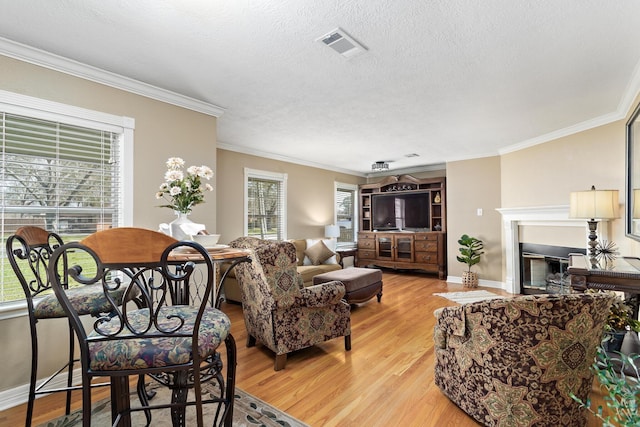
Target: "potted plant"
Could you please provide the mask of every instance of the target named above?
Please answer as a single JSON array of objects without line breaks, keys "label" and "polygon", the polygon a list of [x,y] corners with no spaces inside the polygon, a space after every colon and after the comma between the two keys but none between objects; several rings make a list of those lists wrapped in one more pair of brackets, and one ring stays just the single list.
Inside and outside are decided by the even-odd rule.
[{"label": "potted plant", "polygon": [[640,321],[633,318],[633,311],[626,301],[621,298],[616,298],[610,309],[606,330],[609,336],[609,337],[605,345],[608,351],[620,351],[625,336],[628,331],[640,332]]},{"label": "potted plant", "polygon": [[572,393],[569,393],[571,397],[601,421],[603,426],[608,427],[620,426],[631,427],[640,425],[640,411],[638,411],[638,403],[640,399],[640,374],[637,363],[640,355],[626,355],[620,353],[616,356],[612,356],[600,347],[595,361],[591,368],[597,378],[603,392],[603,400],[608,408],[606,412],[602,405],[595,407],[590,398],[584,402]]},{"label": "potted plant", "polygon": [[460,262],[468,265],[468,271],[463,272],[462,281],[464,287],[478,287],[478,277],[477,273],[471,271],[471,267],[479,263],[481,255],[483,254],[483,242],[479,239],[463,234],[458,241],[460,254],[455,258]]}]

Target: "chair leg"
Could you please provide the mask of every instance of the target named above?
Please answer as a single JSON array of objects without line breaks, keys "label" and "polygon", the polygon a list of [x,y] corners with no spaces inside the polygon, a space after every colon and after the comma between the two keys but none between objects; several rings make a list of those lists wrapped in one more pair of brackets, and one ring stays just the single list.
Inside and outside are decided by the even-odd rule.
[{"label": "chair leg", "polygon": [[[171,408],[171,413],[172,425],[175,427],[184,427],[186,424],[186,405],[188,389],[187,386],[187,371],[178,371],[172,374],[174,378],[174,386],[172,390],[172,394],[171,403],[179,405]],[[200,370],[195,370],[193,375],[194,377],[194,392],[196,396],[196,409],[198,418],[198,427],[202,427],[202,404],[201,400],[199,378],[200,374]]]},{"label": "chair leg", "polygon": [[227,353],[227,372],[226,395],[226,399],[228,403],[224,421],[224,427],[232,427],[233,419],[233,413],[235,398],[235,379],[237,360],[237,354],[235,340],[231,334],[229,334],[225,340],[225,344]]},{"label": "chair leg", "polygon": [[350,335],[345,335],[345,349],[346,351],[350,351],[351,349],[351,335],[349,334]]},{"label": "chair leg", "polygon": [[35,398],[35,393],[37,377],[38,355],[37,335],[35,323],[31,321],[31,346],[32,352],[31,369],[29,391],[25,427],[31,427]]},{"label": "chair leg", "polygon": [[82,422],[83,427],[91,427],[91,382],[92,378],[86,374],[84,366],[82,368],[83,372],[82,377]]},{"label": "chair leg", "polygon": [[248,335],[246,345],[246,347],[252,347],[256,345],[256,338],[250,335]]},{"label": "chair leg", "polygon": [[287,354],[286,353],[284,354],[277,354],[275,358],[274,370],[277,371],[281,370],[285,368],[287,358]]},{"label": "chair leg", "polygon": [[[149,406],[149,400],[155,396],[155,391],[151,392],[147,392],[145,381],[145,375],[139,375],[137,385],[137,392],[141,405],[141,406],[145,407]],[[152,418],[150,409],[145,409],[144,412],[146,420],[146,426],[150,426]]]},{"label": "chair leg", "polygon": [[68,370],[67,385],[68,389],[66,393],[66,399],[65,414],[70,415],[72,392],[71,388],[73,385],[73,379],[74,357],[74,352],[75,336],[70,319],[68,323],[69,343],[69,349]]}]

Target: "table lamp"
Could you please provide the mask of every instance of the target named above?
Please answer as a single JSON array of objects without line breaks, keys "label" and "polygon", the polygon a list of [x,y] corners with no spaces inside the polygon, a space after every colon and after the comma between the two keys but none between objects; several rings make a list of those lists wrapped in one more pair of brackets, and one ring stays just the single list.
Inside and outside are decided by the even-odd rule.
[{"label": "table lamp", "polygon": [[325,228],[325,237],[330,238],[338,238],[340,235],[340,227],[336,225],[326,225]]},{"label": "table lamp", "polygon": [[633,189],[633,200],[632,219],[640,219],[640,189]]},{"label": "table lamp", "polygon": [[579,219],[587,219],[589,231],[588,237],[589,241],[589,256],[596,257],[597,236],[596,232],[597,228],[597,219],[609,219],[618,218],[618,190],[597,190],[592,185],[591,190],[574,192],[570,192],[570,208],[569,217]]}]

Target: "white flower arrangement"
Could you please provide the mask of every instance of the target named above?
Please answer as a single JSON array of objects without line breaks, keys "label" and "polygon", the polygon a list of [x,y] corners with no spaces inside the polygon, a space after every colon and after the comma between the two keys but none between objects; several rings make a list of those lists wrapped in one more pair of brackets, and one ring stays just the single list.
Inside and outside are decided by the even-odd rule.
[{"label": "white flower arrangement", "polygon": [[170,203],[158,206],[170,208],[178,212],[187,214],[191,212],[192,208],[197,205],[204,202],[204,191],[213,191],[213,187],[208,183],[202,184],[203,179],[210,180],[214,174],[211,168],[204,166],[191,166],[186,169],[186,175],[183,170],[185,163],[183,159],[178,157],[170,157],[166,163],[167,171],[165,174],[165,181],[160,185],[159,190],[156,194],[156,199],[164,199]]}]

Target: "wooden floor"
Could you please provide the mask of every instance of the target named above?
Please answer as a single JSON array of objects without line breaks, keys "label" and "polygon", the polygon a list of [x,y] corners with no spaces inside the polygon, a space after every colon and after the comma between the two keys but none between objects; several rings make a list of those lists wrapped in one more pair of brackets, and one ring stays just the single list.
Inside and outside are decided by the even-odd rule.
[{"label": "wooden floor", "polygon": [[[277,372],[273,371],[274,354],[261,346],[245,348],[246,336],[240,305],[223,304],[223,309],[232,320],[232,332],[237,341],[238,349],[237,386],[313,426],[477,426],[475,422],[446,398],[434,384],[433,310],[453,303],[431,294],[439,292],[468,290],[459,285],[450,284],[427,275],[410,273],[391,273],[384,271],[384,295],[380,304],[374,299],[352,309],[352,351],[345,352],[343,339],[336,339],[317,346],[299,351],[289,356],[285,370]],[[37,399],[35,425],[47,421],[63,413],[63,399],[58,395]],[[0,412],[0,426],[23,426],[26,404]],[[108,398],[108,389],[94,394],[94,400]],[[602,401],[594,385],[593,399],[597,402]],[[602,425],[592,418],[588,426]],[[80,404],[79,395],[73,403],[76,408]]]}]

